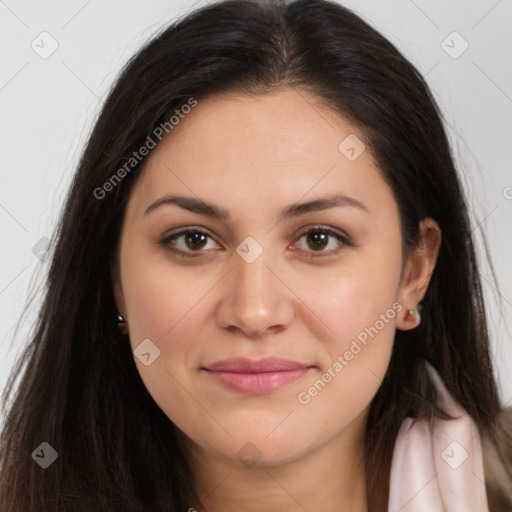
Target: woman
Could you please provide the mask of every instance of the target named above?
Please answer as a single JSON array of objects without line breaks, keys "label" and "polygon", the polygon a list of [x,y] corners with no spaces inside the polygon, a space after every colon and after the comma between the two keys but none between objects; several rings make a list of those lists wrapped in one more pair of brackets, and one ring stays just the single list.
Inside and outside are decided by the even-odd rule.
[{"label": "woman", "polygon": [[62,215],[38,327],[12,378],[25,367],[1,436],[0,509],[6,512],[53,510],[61,511],[302,510],[331,511],[510,510],[511,441],[492,371],[484,305],[466,206],[438,109],[421,75],[389,42],[350,11],[334,3],[316,0],[264,4],[233,0],[202,8],[157,35],[127,64],[108,97],[83,154]]}]

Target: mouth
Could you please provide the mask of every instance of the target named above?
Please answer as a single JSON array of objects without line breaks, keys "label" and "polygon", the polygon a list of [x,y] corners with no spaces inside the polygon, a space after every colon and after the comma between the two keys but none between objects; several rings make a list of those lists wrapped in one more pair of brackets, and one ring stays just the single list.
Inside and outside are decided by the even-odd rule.
[{"label": "mouth", "polygon": [[217,381],[229,389],[246,394],[260,394],[269,393],[301,378],[315,367],[306,364],[284,359],[272,358],[266,358],[255,361],[243,358],[236,358],[218,362],[201,369],[205,371]]}]

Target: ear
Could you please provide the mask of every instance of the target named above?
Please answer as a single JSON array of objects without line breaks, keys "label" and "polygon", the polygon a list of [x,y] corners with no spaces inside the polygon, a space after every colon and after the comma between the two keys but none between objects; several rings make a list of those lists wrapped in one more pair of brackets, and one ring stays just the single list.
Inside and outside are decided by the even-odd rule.
[{"label": "ear", "polygon": [[[403,275],[398,294],[398,301],[403,307],[397,322],[397,328],[403,330],[408,330],[417,327],[420,322],[420,315],[417,309],[418,305],[425,296],[430,280],[436,264],[442,238],[442,234],[437,222],[430,218],[425,218],[420,221],[419,232],[419,238],[417,246],[410,252],[405,263]],[[411,310],[416,312],[410,315]]]}]

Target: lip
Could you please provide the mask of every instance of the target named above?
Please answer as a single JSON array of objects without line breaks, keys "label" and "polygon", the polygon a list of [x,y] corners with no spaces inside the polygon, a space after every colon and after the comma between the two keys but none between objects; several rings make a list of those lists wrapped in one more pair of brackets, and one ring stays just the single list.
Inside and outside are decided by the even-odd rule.
[{"label": "lip", "polygon": [[212,364],[205,368],[206,369],[211,371],[226,372],[249,373],[275,372],[307,369],[310,366],[306,364],[286,359],[271,357],[267,357],[257,360],[252,360],[248,358],[236,358],[220,361]]},{"label": "lip", "polygon": [[202,369],[222,384],[232,390],[248,394],[259,394],[268,393],[278,389],[302,377],[313,367],[306,364],[294,361],[271,357],[258,360],[253,360],[245,358],[237,358],[220,361]]}]

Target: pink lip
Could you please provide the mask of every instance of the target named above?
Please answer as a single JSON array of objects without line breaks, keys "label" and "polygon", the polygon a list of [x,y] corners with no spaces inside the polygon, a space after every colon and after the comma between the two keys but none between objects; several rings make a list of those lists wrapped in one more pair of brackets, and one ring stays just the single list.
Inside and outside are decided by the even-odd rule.
[{"label": "pink lip", "polygon": [[271,357],[267,357],[257,360],[253,360],[246,358],[237,358],[229,359],[217,362],[208,366],[205,369],[212,371],[246,373],[254,373],[298,370],[307,369],[309,365],[285,359]]},{"label": "pink lip", "polygon": [[267,393],[280,388],[288,383],[298,379],[308,372],[311,367],[305,364],[283,359],[273,358],[265,358],[256,361],[244,358],[236,358],[215,363],[204,369],[211,375],[227,387],[242,393],[255,394]]}]

